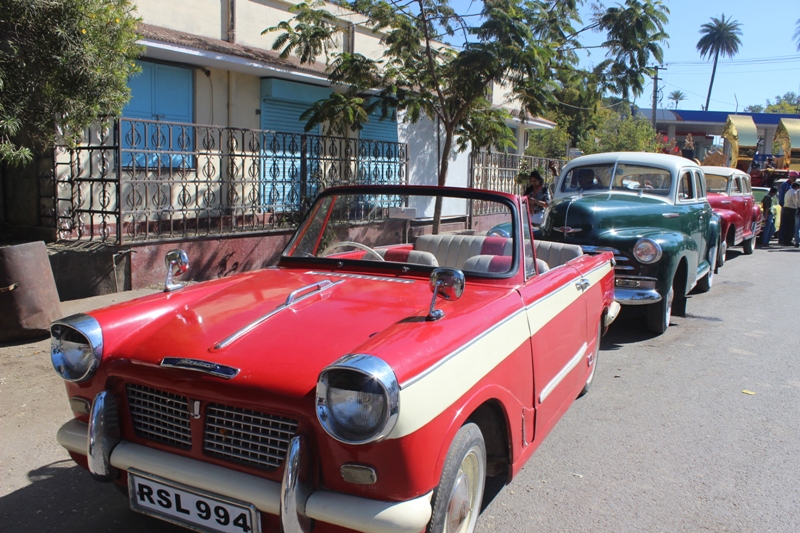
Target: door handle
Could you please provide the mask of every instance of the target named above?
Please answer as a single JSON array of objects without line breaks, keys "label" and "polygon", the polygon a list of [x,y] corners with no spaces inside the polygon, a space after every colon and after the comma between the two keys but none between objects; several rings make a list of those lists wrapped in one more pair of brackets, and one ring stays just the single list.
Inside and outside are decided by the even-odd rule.
[{"label": "door handle", "polygon": [[576,286],[578,290],[583,291],[584,291],[590,287],[590,283],[588,279],[582,278],[580,281],[576,282]]}]

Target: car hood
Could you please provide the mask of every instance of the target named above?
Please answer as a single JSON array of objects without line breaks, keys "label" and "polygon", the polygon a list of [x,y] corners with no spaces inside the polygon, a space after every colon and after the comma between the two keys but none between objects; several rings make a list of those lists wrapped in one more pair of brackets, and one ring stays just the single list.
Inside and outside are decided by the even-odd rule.
[{"label": "car hood", "polygon": [[[663,213],[670,211],[674,206],[665,199],[639,194],[608,192],[610,193],[595,193],[578,196],[557,198],[550,206],[547,218],[542,228],[542,236],[549,240],[565,241],[586,244],[597,244],[598,237],[607,231],[622,228],[664,226]],[[570,228],[565,235],[563,228]]]},{"label": "car hood", "polygon": [[[314,390],[320,370],[342,356],[351,353],[367,353],[381,357],[393,367],[400,382],[414,375],[442,356],[452,342],[465,342],[475,325],[457,317],[485,307],[499,295],[514,293],[506,287],[479,287],[466,292],[462,300],[436,304],[446,310],[446,318],[436,322],[425,321],[432,295],[427,278],[338,274],[333,272],[271,268],[200,284],[170,293],[151,296],[92,312],[103,328],[104,344],[103,366],[113,375],[115,365],[126,369],[123,373],[140,372],[143,377],[153,372],[173,372],[177,379],[224,380],[204,373],[181,369],[167,369],[159,365],[165,357],[195,359],[232,367],[241,370],[231,382],[240,386],[253,387],[280,395],[301,398]],[[290,306],[284,305],[292,292],[328,279],[334,284]],[[225,347],[218,348],[219,343],[261,319],[265,319]],[[455,335],[440,335],[448,320]],[[313,293],[311,288],[297,295]],[[497,310],[498,315],[511,311]]]}]

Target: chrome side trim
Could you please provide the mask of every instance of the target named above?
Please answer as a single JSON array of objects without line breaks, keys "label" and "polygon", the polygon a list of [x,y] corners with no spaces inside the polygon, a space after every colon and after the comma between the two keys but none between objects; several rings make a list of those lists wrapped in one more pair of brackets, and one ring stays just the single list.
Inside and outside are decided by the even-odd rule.
[{"label": "chrome side trim", "polygon": [[87,433],[87,442],[86,446],[88,467],[93,476],[96,480],[105,482],[110,481],[118,477],[118,471],[111,464],[111,454],[121,440],[117,409],[113,395],[107,391],[103,391],[96,396],[92,404]]},{"label": "chrome side trim", "polygon": [[620,251],[614,248],[610,247],[601,246],[581,245],[583,252],[589,254],[597,254],[608,251],[612,252],[615,256],[620,254]]},{"label": "chrome side trim", "polygon": [[615,288],[615,301],[616,301],[623,305],[647,305],[661,301],[662,297],[655,289],[648,290]]},{"label": "chrome side trim", "polygon": [[[112,454],[111,461],[115,467],[125,470],[133,468],[146,472],[156,472],[165,479],[214,494],[254,504],[258,510],[275,515],[280,515],[280,501],[281,485],[273,481],[147,447],[123,441],[117,446]],[[430,519],[432,491],[414,499],[400,502],[388,502],[319,490],[311,494],[306,503],[306,513],[309,518],[367,533],[417,533],[424,530]],[[86,455],[87,425],[73,418],[58,430],[58,443],[73,453]]]},{"label": "chrome side trim", "polygon": [[240,338],[244,336],[263,323],[280,312],[287,309],[294,304],[316,295],[337,285],[344,282],[344,280],[333,282],[329,280],[324,280],[298,289],[289,294],[285,302],[277,307],[272,311],[252,322],[243,328],[214,345],[213,350],[221,350],[227,347]]},{"label": "chrome side trim", "polygon": [[545,387],[540,394],[538,402],[543,403],[545,400],[561,382],[580,362],[583,358],[586,352],[588,347],[587,343],[584,343],[579,350],[573,357]]}]

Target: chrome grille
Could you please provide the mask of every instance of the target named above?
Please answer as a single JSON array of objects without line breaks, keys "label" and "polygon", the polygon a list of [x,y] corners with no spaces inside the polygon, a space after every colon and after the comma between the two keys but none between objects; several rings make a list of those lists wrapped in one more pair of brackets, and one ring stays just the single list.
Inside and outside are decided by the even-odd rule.
[{"label": "chrome grille", "polygon": [[185,449],[191,448],[192,442],[188,401],[186,397],[177,395],[143,386],[128,384],[127,389],[128,402],[131,417],[136,434],[142,437],[154,440]]},{"label": "chrome grille", "polygon": [[212,404],[207,407],[204,446],[207,453],[229,460],[270,470],[278,468],[285,458],[290,440],[297,430],[297,422],[291,419],[244,409]]}]

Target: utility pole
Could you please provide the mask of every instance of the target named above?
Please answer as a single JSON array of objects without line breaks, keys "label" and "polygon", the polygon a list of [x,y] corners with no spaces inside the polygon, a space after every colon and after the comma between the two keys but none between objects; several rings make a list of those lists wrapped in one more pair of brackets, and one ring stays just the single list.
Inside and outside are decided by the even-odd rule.
[{"label": "utility pole", "polygon": [[652,109],[652,126],[655,131],[656,129],[656,110],[657,104],[658,86],[658,82],[660,79],[658,76],[658,72],[660,67],[657,65],[653,67],[654,71],[653,80],[653,86]]}]

